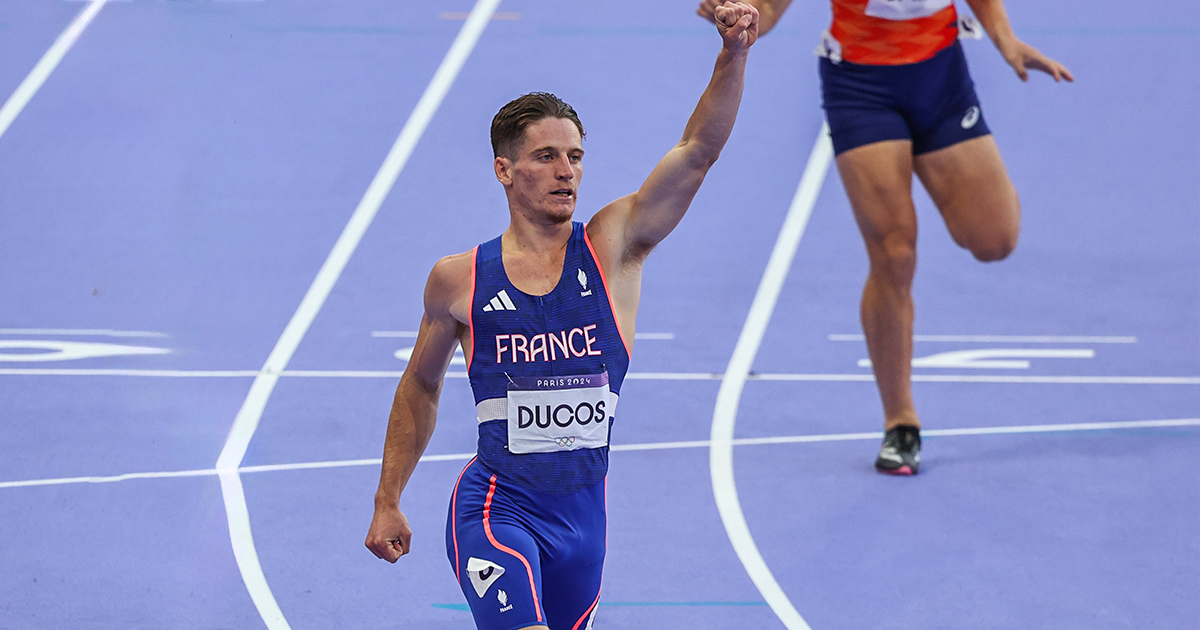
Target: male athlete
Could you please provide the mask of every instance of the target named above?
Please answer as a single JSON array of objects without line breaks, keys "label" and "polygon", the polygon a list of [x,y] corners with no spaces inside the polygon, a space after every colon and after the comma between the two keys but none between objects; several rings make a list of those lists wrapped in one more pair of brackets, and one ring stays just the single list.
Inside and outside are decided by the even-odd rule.
[{"label": "male athlete", "polygon": [[[955,242],[984,262],[1005,259],[1016,246],[1019,229],[1019,200],[985,121],[959,43],[959,21],[952,0],[832,0],[833,20],[818,49],[823,99],[839,172],[866,245],[870,266],[861,304],[861,319],[884,410],[885,437],[875,465],[879,471],[901,475],[917,474],[920,461],[920,423],[911,394],[913,300],[910,292],[915,268],[917,225],[911,190],[914,171],[937,206]],[[1033,68],[1060,80],[1074,81],[1067,69],[1016,38],[1001,0],[965,0],[1002,55],[1024,82]],[[760,34],[765,34],[775,25],[792,0],[746,0],[761,11]],[[715,0],[703,0],[697,13],[712,21]]]},{"label": "male athlete", "polygon": [[450,501],[446,538],[448,556],[480,630],[591,629],[598,600],[606,541],[605,486],[610,428],[633,341],[643,260],[680,220],[730,134],[740,102],[747,54],[758,34],[758,11],[746,4],[727,3],[713,10],[723,42],[711,81],[685,128],[682,140],[660,161],[638,191],[604,206],[587,224],[572,222],[582,170],[584,130],[573,108],[548,93],[527,94],[505,105],[494,118],[491,131],[495,173],[509,198],[510,226],[499,238],[436,262],[424,291],[425,311],[413,354],[397,389],[388,424],[380,483],[366,545],[377,557],[394,562],[410,550],[411,529],[398,506],[404,488],[433,432],[442,380],[457,344],[464,348],[479,418],[478,454],[461,473]]}]

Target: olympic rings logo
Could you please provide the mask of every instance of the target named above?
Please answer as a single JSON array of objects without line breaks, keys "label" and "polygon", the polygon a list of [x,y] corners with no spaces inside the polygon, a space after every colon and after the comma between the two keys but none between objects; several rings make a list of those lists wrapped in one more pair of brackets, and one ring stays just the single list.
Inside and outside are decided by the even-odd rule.
[{"label": "olympic rings logo", "polygon": [[558,437],[554,438],[554,443],[560,447],[568,447],[572,445],[575,441],[575,436],[568,436],[566,437]]}]

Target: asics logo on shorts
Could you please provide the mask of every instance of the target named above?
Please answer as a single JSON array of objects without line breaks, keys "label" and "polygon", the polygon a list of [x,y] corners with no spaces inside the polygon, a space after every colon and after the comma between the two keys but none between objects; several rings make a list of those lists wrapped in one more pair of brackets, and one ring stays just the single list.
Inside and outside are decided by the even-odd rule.
[{"label": "asics logo on shorts", "polygon": [[968,109],[961,122],[961,127],[964,129],[972,129],[978,121],[980,117],[980,110],[978,106],[973,106]]}]

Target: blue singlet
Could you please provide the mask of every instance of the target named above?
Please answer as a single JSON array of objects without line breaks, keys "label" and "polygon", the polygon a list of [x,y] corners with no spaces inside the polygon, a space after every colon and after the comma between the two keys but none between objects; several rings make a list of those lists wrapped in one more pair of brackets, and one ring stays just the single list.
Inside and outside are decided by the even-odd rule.
[{"label": "blue singlet", "polygon": [[504,269],[500,236],[475,248],[468,371],[479,415],[478,456],[467,465],[454,488],[447,526],[447,553],[480,630],[505,630],[544,623],[554,630],[590,629],[598,601],[605,546],[605,479],[608,463],[608,434],[630,356],[617,327],[604,278],[582,223],[575,222],[567,247],[562,274],[556,287],[543,297],[521,293],[509,280]]}]

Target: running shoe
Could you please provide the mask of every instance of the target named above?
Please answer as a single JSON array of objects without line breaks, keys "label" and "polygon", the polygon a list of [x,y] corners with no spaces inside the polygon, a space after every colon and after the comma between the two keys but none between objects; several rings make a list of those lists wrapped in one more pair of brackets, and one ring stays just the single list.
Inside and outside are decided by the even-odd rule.
[{"label": "running shoe", "polygon": [[907,425],[898,425],[887,431],[884,438],[881,449],[875,464],[876,469],[881,472],[896,475],[916,475],[919,469],[921,440],[919,428]]}]

